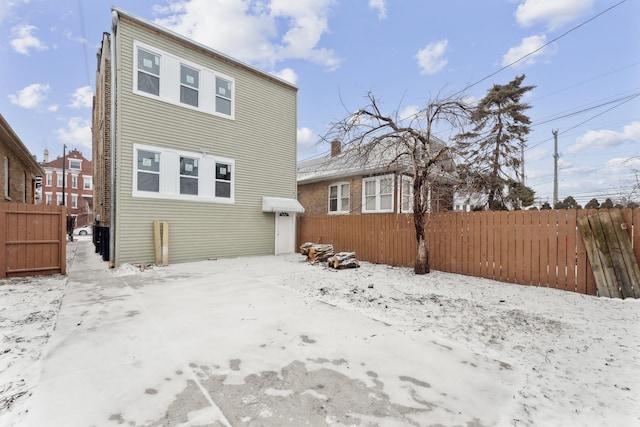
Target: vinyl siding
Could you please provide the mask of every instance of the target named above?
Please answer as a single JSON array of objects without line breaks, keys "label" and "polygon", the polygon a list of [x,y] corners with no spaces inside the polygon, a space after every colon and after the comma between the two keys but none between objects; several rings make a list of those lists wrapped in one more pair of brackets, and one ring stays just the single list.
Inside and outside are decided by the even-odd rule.
[{"label": "vinyl siding", "polygon": [[[169,221],[169,262],[184,262],[219,257],[265,254],[274,254],[275,214],[261,212],[262,196],[296,197],[296,89],[256,74],[253,70],[220,61],[191,50],[164,37],[151,34],[121,19],[118,31],[118,108],[117,152],[118,166],[116,232],[116,265],[123,263],[153,262],[154,256],[152,223],[156,219]],[[235,203],[231,205],[198,201],[186,201],[132,197],[133,162],[134,158],[133,147],[135,143],[198,153],[205,148],[209,155],[235,159]],[[235,121],[153,99],[133,93],[133,46],[134,40],[235,78]]]}]

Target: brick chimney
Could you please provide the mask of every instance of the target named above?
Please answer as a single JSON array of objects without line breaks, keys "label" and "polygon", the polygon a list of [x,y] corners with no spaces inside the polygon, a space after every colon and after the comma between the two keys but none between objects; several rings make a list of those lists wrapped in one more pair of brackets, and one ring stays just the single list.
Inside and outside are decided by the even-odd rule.
[{"label": "brick chimney", "polygon": [[333,140],[331,143],[331,157],[334,157],[341,153],[341,141],[339,140]]}]

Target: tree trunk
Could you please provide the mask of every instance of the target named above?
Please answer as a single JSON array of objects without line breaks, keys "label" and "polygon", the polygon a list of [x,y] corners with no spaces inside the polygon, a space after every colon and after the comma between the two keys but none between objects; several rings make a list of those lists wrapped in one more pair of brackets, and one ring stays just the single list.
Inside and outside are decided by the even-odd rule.
[{"label": "tree trunk", "polygon": [[430,272],[429,257],[429,252],[425,238],[424,227],[424,214],[414,213],[414,220],[416,232],[417,249],[417,253],[414,268],[414,274],[426,274]]},{"label": "tree trunk", "polygon": [[429,251],[425,239],[419,239],[417,247],[417,252],[414,270],[414,274],[426,274],[430,273],[429,256]]}]

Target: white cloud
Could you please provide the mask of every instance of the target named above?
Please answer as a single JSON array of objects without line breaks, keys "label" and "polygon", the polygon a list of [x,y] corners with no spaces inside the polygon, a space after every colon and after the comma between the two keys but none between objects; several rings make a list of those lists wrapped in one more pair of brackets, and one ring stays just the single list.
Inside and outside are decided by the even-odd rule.
[{"label": "white cloud", "polygon": [[398,113],[398,116],[401,121],[404,120],[410,120],[408,121],[415,119],[420,111],[419,107],[416,105],[408,105],[402,110]]},{"label": "white cloud", "polygon": [[55,104],[53,104],[48,107],[47,106],[47,111],[52,112],[57,112],[59,108],[59,105]]},{"label": "white cloud", "polygon": [[520,45],[509,49],[509,50],[503,57],[502,62],[502,66],[507,66],[529,54],[531,55],[514,65],[515,68],[525,65],[533,65],[539,58],[548,57],[555,53],[557,51],[549,45],[532,54],[531,53],[542,47],[546,42],[546,35],[542,34],[543,35],[536,35],[523,38]]},{"label": "white cloud", "polygon": [[442,70],[447,64],[447,59],[443,57],[447,49],[448,42],[446,39],[430,43],[424,48],[418,51],[415,57],[417,58],[421,70],[421,74],[425,74],[429,75],[434,74]]},{"label": "white cloud", "polygon": [[89,120],[78,117],[71,117],[67,123],[66,127],[58,129],[55,131],[60,141],[70,146],[78,147],[79,146],[83,146],[91,148],[92,146],[91,124]]},{"label": "white cloud", "polygon": [[72,100],[69,106],[73,108],[88,108],[92,107],[93,103],[93,94],[92,90],[90,86],[84,86],[75,90],[75,91],[72,95]]},{"label": "white cloud", "polygon": [[287,81],[293,84],[296,84],[297,82],[298,77],[294,70],[290,68],[286,68],[274,73],[274,74],[282,79]]},{"label": "white cloud", "polygon": [[8,96],[12,103],[24,108],[33,109],[38,107],[47,99],[47,94],[50,90],[49,85],[37,84],[32,84],[15,93]]},{"label": "white cloud", "polygon": [[550,155],[549,154],[548,150],[543,148],[537,148],[532,150],[528,150],[526,153],[526,160],[529,161],[535,161],[540,160],[545,158]]},{"label": "white cloud", "polygon": [[596,148],[605,148],[621,144],[626,141],[636,142],[640,142],[640,121],[635,121],[623,127],[621,132],[610,130],[587,131],[585,134],[577,138],[575,143],[566,150],[570,153],[575,153],[586,150]]},{"label": "white cloud", "polygon": [[529,27],[537,23],[543,23],[547,25],[548,29],[552,31],[560,27],[564,24],[572,21],[581,16],[593,6],[595,0],[526,0],[519,5],[515,13],[517,22],[524,27]]},{"label": "white cloud", "polygon": [[[16,2],[15,1],[7,0],[0,0],[0,23],[1,23],[11,15],[12,9],[16,6]],[[29,3],[29,0],[22,0],[22,3]]]},{"label": "white cloud", "polygon": [[41,50],[46,50],[47,46],[34,36],[33,37],[32,32],[36,31],[37,27],[30,25],[21,25],[11,28],[11,38],[10,42],[15,51],[28,56],[30,49]]},{"label": "white cloud", "polygon": [[386,0],[369,0],[369,7],[378,11],[378,18],[381,20],[385,19],[387,15],[386,12]]},{"label": "white cloud", "polygon": [[628,158],[612,158],[607,161],[604,167],[604,171],[609,177],[611,173],[612,174],[628,174],[632,170],[640,170],[640,158],[636,157],[632,157]]},{"label": "white cloud", "polygon": [[294,58],[308,60],[322,65],[331,70],[338,68],[340,62],[333,51],[318,47],[322,35],[328,31],[328,18],[332,0],[273,0],[266,2],[211,0],[181,0],[164,7],[156,6],[154,10],[159,17],[156,22],[186,36],[215,49],[247,62],[270,67],[282,60]]},{"label": "white cloud", "polygon": [[301,128],[297,129],[297,144],[299,149],[309,149],[318,142],[318,138],[314,132],[310,129],[306,127]]}]

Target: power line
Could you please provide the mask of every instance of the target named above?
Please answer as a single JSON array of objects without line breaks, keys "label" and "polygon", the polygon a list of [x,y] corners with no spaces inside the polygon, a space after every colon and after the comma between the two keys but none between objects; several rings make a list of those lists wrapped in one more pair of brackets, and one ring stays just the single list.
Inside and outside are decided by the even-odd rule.
[{"label": "power line", "polygon": [[623,0],[618,3],[608,8],[585,21],[577,25],[538,48],[530,52],[509,64],[504,66],[496,71],[469,85],[460,91],[454,94],[454,96],[464,92],[473,87],[508,68],[514,65],[536,53],[555,42],[581,27],[594,20],[625,2],[627,0]]}]

